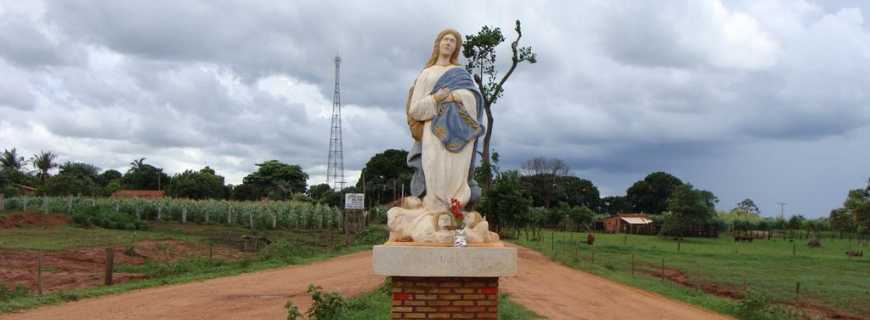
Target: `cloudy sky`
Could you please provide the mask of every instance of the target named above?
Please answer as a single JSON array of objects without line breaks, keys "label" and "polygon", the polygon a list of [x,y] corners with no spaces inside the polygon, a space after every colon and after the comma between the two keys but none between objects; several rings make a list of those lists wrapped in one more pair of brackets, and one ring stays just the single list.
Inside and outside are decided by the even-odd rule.
[{"label": "cloudy sky", "polygon": [[[629,185],[654,170],[664,170],[719,196],[721,209],[729,209],[744,198],[754,198],[766,216],[779,214],[778,202],[786,202],[786,215],[826,216],[830,209],[840,206],[848,189],[862,187],[870,174],[870,30],[870,5],[849,1],[444,1],[440,2],[382,1],[26,1],[0,0],[0,149],[16,147],[27,156],[44,149],[60,154],[60,161],[86,161],[104,169],[126,170],[130,161],[141,157],[171,173],[210,166],[236,184],[262,160],[274,159],[301,165],[311,177],[309,185],[325,181],[333,84],[333,56],[341,54],[345,166],[352,183],[369,157],[388,148],[407,149],[410,144],[404,121],[404,94],[430,53],[433,36],[446,26],[470,35],[485,25],[501,27],[511,39],[514,19],[524,22],[523,44],[534,46],[540,63],[521,66],[507,84],[505,95],[495,107],[494,147],[502,156],[502,168],[517,168],[525,160],[540,156],[567,160],[574,175],[592,180],[606,196],[623,194]],[[510,57],[505,43],[498,58],[504,63]]]}]

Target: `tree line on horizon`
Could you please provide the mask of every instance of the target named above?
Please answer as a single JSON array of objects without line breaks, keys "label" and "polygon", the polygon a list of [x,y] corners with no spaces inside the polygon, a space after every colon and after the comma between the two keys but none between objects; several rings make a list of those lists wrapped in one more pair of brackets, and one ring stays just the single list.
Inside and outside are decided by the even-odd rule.
[{"label": "tree line on horizon", "polygon": [[[787,219],[762,217],[759,209],[751,199],[746,198],[729,211],[717,211],[718,198],[710,191],[699,189],[666,172],[656,171],[629,186],[623,196],[601,196],[596,185],[590,180],[571,175],[569,166],[560,159],[538,157],[525,161],[518,170],[499,170],[499,153],[493,152],[491,165],[476,168],[475,177],[481,184],[487,176],[494,178],[490,190],[484,192],[482,200],[474,206],[485,215],[494,226],[519,228],[531,224],[553,226],[570,222],[575,226],[588,225],[597,219],[622,213],[646,213],[660,225],[662,234],[681,235],[699,227],[743,230],[798,229],[870,233],[870,179],[866,188],[850,190],[842,208],[833,210],[827,218],[807,219],[801,215],[794,215]],[[387,205],[408,194],[412,171],[406,164],[407,151],[392,149],[376,154],[367,161],[356,184],[338,191],[325,184],[307,185],[308,176],[299,165],[271,160],[256,164],[257,170],[245,176],[241,185],[226,184],[224,178],[208,165],[199,170],[187,170],[170,176],[161,169],[145,162],[146,158],[134,159],[125,173],[113,169],[101,170],[92,164],[68,161],[62,164],[57,162],[57,155],[49,151],[41,151],[26,159],[13,148],[0,153],[0,192],[13,197],[18,191],[17,184],[35,187],[38,195],[55,196],[108,196],[120,189],[163,190],[169,197],[197,199],[256,200],[264,199],[309,201],[342,207],[344,192],[365,192],[368,207]],[[26,170],[27,163],[32,164],[33,170]],[[57,167],[58,174],[50,174]]]}]

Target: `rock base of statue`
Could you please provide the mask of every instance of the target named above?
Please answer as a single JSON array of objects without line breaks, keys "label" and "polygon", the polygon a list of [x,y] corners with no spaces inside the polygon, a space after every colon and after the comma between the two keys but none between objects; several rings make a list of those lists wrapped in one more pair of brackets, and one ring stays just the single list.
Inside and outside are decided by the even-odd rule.
[{"label": "rock base of statue", "polygon": [[431,210],[423,207],[421,199],[414,197],[406,197],[401,201],[401,205],[391,208],[387,213],[390,236],[389,240],[395,242],[433,243],[445,243],[454,244],[458,238],[463,239],[469,244],[494,243],[500,240],[498,234],[489,231],[488,220],[476,211],[463,211],[464,220],[461,227],[457,226],[452,215],[447,209]]},{"label": "rock base of statue", "polygon": [[391,319],[418,319],[441,318],[464,319],[483,319],[496,318],[498,313],[499,277],[514,275],[517,271],[517,249],[505,247],[501,242],[478,244],[471,243],[466,247],[458,248],[449,243],[440,244],[402,243],[390,242],[373,247],[373,267],[375,273],[391,277],[392,291]]}]

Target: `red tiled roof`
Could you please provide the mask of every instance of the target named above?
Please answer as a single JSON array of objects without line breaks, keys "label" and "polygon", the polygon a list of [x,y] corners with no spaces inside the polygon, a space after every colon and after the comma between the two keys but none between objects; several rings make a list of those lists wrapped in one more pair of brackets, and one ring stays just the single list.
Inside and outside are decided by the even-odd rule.
[{"label": "red tiled roof", "polygon": [[123,198],[159,198],[164,197],[165,193],[164,191],[152,190],[118,190],[112,194],[112,197]]}]

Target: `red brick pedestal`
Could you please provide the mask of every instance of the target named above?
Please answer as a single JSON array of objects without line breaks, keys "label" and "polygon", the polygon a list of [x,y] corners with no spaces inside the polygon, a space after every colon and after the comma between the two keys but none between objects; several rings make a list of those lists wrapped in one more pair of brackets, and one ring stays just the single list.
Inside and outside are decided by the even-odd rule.
[{"label": "red brick pedestal", "polygon": [[498,314],[498,277],[422,277],[396,276],[392,279],[392,307],[391,311],[392,319],[496,319]]}]

